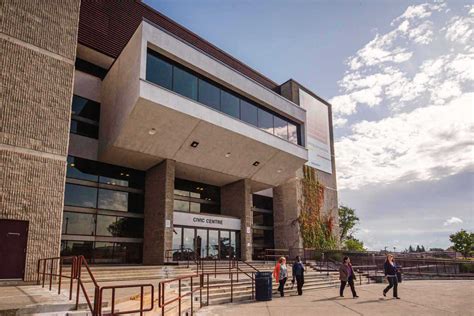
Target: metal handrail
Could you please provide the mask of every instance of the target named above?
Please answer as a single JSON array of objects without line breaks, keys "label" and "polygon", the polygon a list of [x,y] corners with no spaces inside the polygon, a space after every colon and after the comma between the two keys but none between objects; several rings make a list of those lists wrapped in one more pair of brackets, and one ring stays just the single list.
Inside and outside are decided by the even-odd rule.
[{"label": "metal handrail", "polygon": [[[141,316],[145,312],[152,311],[154,307],[154,286],[151,284],[141,284],[139,285],[129,285],[107,286],[101,287],[99,293],[100,300],[98,305],[99,311],[99,315],[101,315],[101,310],[103,298],[103,294],[104,290],[111,290],[111,315],[118,315],[125,314],[140,313]],[[140,287],[140,309],[130,310],[115,312],[115,292],[117,289],[130,288],[135,288]],[[144,288],[149,286],[151,294],[151,300],[150,307],[143,309],[144,299]]]},{"label": "metal handrail", "polygon": [[[193,313],[193,296],[196,291],[200,290],[200,307],[202,307],[202,292],[203,278],[203,274],[196,274],[192,275],[183,276],[169,280],[159,282],[158,287],[158,307],[162,309],[162,315],[165,316],[165,307],[168,305],[178,301],[178,315],[181,315],[181,302],[183,298],[187,296],[191,296],[191,316]],[[166,284],[178,281],[178,296],[170,300],[165,301],[165,288]],[[181,293],[182,280],[186,279],[190,279],[190,291],[184,294]],[[201,278],[200,279],[200,286],[193,289],[193,278],[197,277]]]},{"label": "metal handrail", "polygon": [[[75,256],[70,256],[66,257],[55,257],[39,259],[37,265],[37,285],[40,285],[42,279],[42,287],[44,288],[46,276],[49,276],[49,290],[52,291],[52,286],[53,276],[58,278],[58,296],[61,292],[62,278],[66,278],[70,279],[69,294],[69,300],[73,299],[72,298],[72,293],[73,281],[76,276],[76,272],[75,269],[77,257]],[[64,262],[66,260],[72,260],[70,275],[71,276],[63,275],[62,271]],[[59,273],[53,273],[54,261],[58,261],[59,267]],[[50,263],[50,269],[49,274],[46,270],[46,266],[49,261]],[[42,263],[43,270],[41,273],[41,264]],[[57,269],[56,267],[56,272],[58,272]],[[42,275],[42,278],[39,276]]]}]

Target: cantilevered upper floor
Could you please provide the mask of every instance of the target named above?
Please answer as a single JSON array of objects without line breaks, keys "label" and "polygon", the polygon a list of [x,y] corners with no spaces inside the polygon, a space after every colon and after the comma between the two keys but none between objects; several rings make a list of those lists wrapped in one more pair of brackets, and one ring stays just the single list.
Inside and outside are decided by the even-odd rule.
[{"label": "cantilevered upper floor", "polygon": [[294,175],[296,170],[307,161],[308,155],[305,145],[305,133],[306,113],[304,109],[211,56],[148,21],[143,21],[110,68],[102,84],[99,158],[105,161],[140,169],[147,169],[164,159],[176,160],[180,170],[188,172],[204,172],[231,181],[248,177],[262,187],[278,185]]}]

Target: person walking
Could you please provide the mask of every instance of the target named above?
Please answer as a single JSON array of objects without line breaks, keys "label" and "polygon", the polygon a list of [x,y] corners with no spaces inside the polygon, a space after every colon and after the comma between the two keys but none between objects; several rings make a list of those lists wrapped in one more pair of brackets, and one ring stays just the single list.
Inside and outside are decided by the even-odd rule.
[{"label": "person walking", "polygon": [[284,297],[284,287],[287,280],[288,274],[286,263],[286,258],[284,257],[280,257],[274,269],[273,274],[276,280],[279,284],[278,290],[280,293],[281,297]]},{"label": "person walking", "polygon": [[296,256],[295,262],[292,267],[292,278],[293,276],[292,283],[294,284],[296,278],[297,287],[297,291],[298,295],[302,295],[302,289],[304,282],[304,276],[305,268],[301,260],[300,256]]},{"label": "person walking", "polygon": [[346,284],[349,283],[353,297],[354,298],[358,298],[358,296],[355,290],[354,280],[356,280],[356,277],[353,270],[349,257],[345,256],[342,263],[339,268],[340,279],[341,283],[340,288],[340,297],[344,297],[343,294]]},{"label": "person walking", "polygon": [[392,287],[393,289],[393,297],[396,299],[400,299],[400,297],[398,297],[398,290],[397,267],[394,261],[394,258],[392,254],[388,254],[386,260],[384,264],[384,273],[389,283],[389,284],[383,291],[383,295],[385,298],[387,293]]}]

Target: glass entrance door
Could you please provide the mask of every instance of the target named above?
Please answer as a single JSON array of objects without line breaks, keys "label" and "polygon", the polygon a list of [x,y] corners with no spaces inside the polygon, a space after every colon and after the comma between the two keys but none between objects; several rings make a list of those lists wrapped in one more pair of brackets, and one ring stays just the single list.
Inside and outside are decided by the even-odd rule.
[{"label": "glass entrance door", "polygon": [[195,246],[196,255],[200,258],[207,258],[208,254],[207,233],[209,232],[205,229],[196,229],[196,233]]},{"label": "glass entrance door", "polygon": [[230,258],[229,257],[231,254],[230,231],[220,231],[220,237],[219,241],[220,249],[220,254],[219,258],[222,259]]},{"label": "glass entrance door", "polygon": [[218,258],[219,252],[219,231],[217,230],[209,230],[209,237],[208,254],[208,258]]}]

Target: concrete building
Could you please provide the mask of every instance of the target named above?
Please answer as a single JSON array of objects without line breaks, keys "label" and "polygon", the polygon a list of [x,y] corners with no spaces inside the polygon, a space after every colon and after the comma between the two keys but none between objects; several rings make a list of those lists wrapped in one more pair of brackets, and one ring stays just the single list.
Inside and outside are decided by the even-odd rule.
[{"label": "concrete building", "polygon": [[168,260],[192,258],[227,258],[232,255],[244,260],[261,259],[266,249],[304,247],[297,221],[300,212],[302,167],[307,165],[315,169],[319,181],[325,187],[322,211],[337,218],[337,195],[332,125],[331,105],[292,79],[279,85],[218,48],[139,1],[24,1],[6,0],[3,5],[1,39],[1,74],[0,157],[2,173],[0,208],[0,278],[34,279],[38,258],[83,254],[92,263],[128,263],[161,264]]}]

